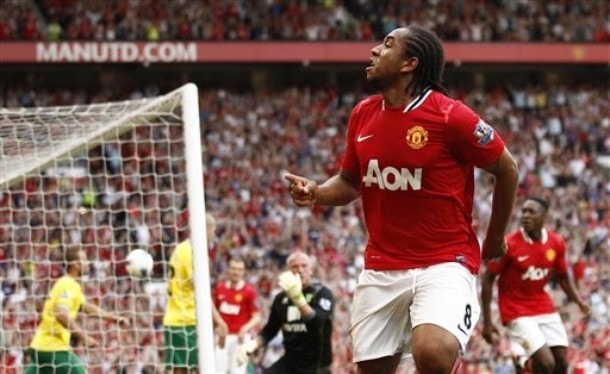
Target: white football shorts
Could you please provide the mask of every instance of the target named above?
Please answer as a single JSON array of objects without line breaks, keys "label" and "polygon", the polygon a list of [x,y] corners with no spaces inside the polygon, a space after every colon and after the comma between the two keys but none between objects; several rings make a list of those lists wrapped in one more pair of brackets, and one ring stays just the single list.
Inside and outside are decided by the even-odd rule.
[{"label": "white football shorts", "polygon": [[558,313],[551,313],[542,315],[521,317],[509,322],[507,325],[510,337],[512,354],[518,356],[524,355],[528,358],[532,356],[535,352],[545,345],[549,347],[559,346],[564,347],[568,347],[568,336],[565,328]]},{"label": "white football shorts", "polygon": [[457,263],[444,263],[424,268],[386,271],[362,270],[354,296],[354,308],[351,321],[350,332],[353,348],[353,361],[358,362],[393,355],[402,351],[404,359],[410,354],[410,337],[412,329],[421,324],[434,324],[451,332],[459,341],[463,352],[480,315],[480,309],[475,276],[463,266]]},{"label": "white football shorts", "polygon": [[[219,373],[238,374],[247,374],[247,363],[240,364],[238,361],[237,356],[242,344],[239,343],[237,334],[228,334],[225,339],[225,344],[223,348],[221,348],[217,345],[215,346],[216,368]],[[243,341],[247,341],[252,338],[246,335]]]}]

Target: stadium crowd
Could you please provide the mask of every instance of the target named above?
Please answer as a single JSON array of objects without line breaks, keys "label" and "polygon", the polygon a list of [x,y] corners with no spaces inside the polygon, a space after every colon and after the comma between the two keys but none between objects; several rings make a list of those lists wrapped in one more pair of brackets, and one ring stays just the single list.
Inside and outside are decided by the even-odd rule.
[{"label": "stadium crowd", "polygon": [[[173,245],[188,234],[184,178],[166,178],[166,170],[183,171],[176,147],[170,146],[181,137],[178,129],[164,133],[144,127],[115,141],[109,141],[72,166],[83,166],[87,172],[74,178],[46,176],[31,178],[0,195],[0,276],[1,286],[0,373],[19,373],[26,349],[36,326],[40,305],[51,282],[61,274],[61,250],[69,245],[83,245],[92,261],[92,275],[84,282],[86,295],[93,302],[132,318],[134,328],[125,332],[94,319],[86,319],[86,327],[103,341],[102,348],[93,352],[76,348],[92,373],[120,373],[122,369],[160,372],[163,348],[161,321],[166,291],[162,281]],[[343,140],[349,110],[363,93],[351,89],[292,87],[280,91],[262,90],[240,93],[219,89],[201,91],[199,104],[205,157],[205,181],[207,209],[218,218],[219,230],[211,255],[214,282],[225,270],[229,256],[240,255],[246,259],[248,282],[257,286],[264,312],[277,288],[275,280],[288,253],[298,247],[317,257],[316,275],[333,290],[337,300],[334,340],[334,373],[351,373],[349,338],[347,332],[355,279],[363,264],[362,252],[366,239],[358,203],[339,208],[296,209],[291,202],[281,175],[286,170],[322,180],[337,171]],[[552,201],[549,226],[566,236],[573,275],[594,311],[588,320],[579,319],[575,304],[568,304],[555,284],[551,289],[570,335],[570,361],[573,373],[608,373],[610,354],[610,170],[596,161],[599,155],[610,155],[610,104],[608,87],[552,85],[516,87],[498,86],[485,90],[454,89],[449,93],[467,103],[498,129],[520,164],[519,200],[534,193]],[[158,95],[159,88],[152,86],[121,96],[111,89],[94,92],[50,88],[33,91],[24,85],[6,88],[0,96],[1,107],[40,106],[86,103]],[[513,371],[508,342],[492,348],[476,333],[464,357],[466,373],[509,373]],[[134,282],[126,276],[123,259],[133,247],[146,247],[158,261],[153,282]],[[490,179],[478,173],[474,217],[478,234],[481,239],[490,210]],[[280,346],[270,345],[267,360],[274,358]]]},{"label": "stadium crowd", "polygon": [[169,40],[301,40],[314,41],[337,40],[378,40],[399,25],[417,23],[435,30],[443,40],[482,42],[486,41],[587,42],[610,43],[610,7],[604,0],[570,1],[513,1],[507,0],[485,1],[466,0],[458,1],[411,1],[387,0],[383,1],[337,0],[226,1],[212,0],[201,1],[171,0],[90,0],[86,1],[66,0],[0,0],[0,40],[86,40],[109,41],[140,40],[154,41]]}]

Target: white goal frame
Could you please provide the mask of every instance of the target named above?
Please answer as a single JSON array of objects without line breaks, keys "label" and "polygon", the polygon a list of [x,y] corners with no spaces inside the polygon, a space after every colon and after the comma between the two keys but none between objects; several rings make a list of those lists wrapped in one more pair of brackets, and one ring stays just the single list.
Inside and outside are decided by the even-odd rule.
[{"label": "white goal frame", "polygon": [[[9,189],[11,185],[43,170],[53,164],[72,155],[76,156],[114,136],[122,134],[135,128],[134,118],[145,116],[153,117],[169,102],[177,102],[179,96],[184,128],[184,137],[190,236],[193,252],[193,258],[199,368],[200,373],[215,373],[214,334],[212,312],[207,233],[205,229],[206,215],[199,108],[198,88],[194,83],[189,83],[167,94],[156,98],[135,100],[118,103],[107,103],[65,107],[47,107],[12,109],[0,108],[0,193]],[[41,147],[37,147],[37,141],[45,142],[44,137],[37,139],[32,135],[32,126],[26,121],[20,122],[19,126],[10,126],[10,119],[25,116],[44,124],[45,118],[56,118],[62,116],[73,118],[84,117],[100,118],[101,125],[94,129],[71,135],[67,131],[64,138],[59,139],[59,144],[45,144]],[[9,132],[26,131],[31,136],[10,138]],[[119,104],[123,109],[122,113],[111,112],[111,107]],[[52,125],[47,134],[52,138]]]}]

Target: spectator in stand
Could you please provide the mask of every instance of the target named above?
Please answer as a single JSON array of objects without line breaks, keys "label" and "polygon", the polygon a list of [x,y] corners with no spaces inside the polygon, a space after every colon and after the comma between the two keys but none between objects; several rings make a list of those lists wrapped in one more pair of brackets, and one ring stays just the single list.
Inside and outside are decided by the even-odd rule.
[{"label": "spectator in stand", "polygon": [[[181,2],[162,0],[157,2],[163,11],[151,12],[147,2],[124,2],[114,7],[101,0],[93,0],[76,4],[44,0],[38,2],[47,23],[56,16],[60,20],[62,39],[146,40],[150,35],[150,26],[156,24],[159,40],[307,40],[314,41],[337,40],[373,40],[381,37],[403,22],[422,24],[434,29],[443,40],[483,42],[491,41],[542,42],[588,42],[607,43],[610,39],[610,31],[607,24],[609,11],[601,0],[575,6],[569,2],[565,3],[489,1],[485,2],[465,1],[453,6],[448,2],[412,2],[408,4],[397,0],[381,2],[364,2],[360,1],[308,2],[307,6],[299,6],[297,2],[282,4],[271,2],[266,6],[261,6],[255,1],[227,2]],[[7,8],[5,17],[0,13],[0,37],[31,40],[45,37],[37,29],[31,30],[27,23],[33,14],[23,2],[9,2],[1,8]],[[2,19],[16,19],[15,25],[6,25],[3,32]],[[47,35],[50,40],[57,35],[53,28]]]},{"label": "spectator in stand", "polygon": [[582,299],[569,276],[566,258],[566,246],[562,237],[553,231],[546,230],[544,226],[549,207],[548,201],[537,197],[527,197],[521,209],[521,228],[507,235],[507,253],[502,258],[489,262],[483,280],[481,295],[483,307],[483,336],[488,343],[497,343],[499,331],[492,320],[491,305],[494,281],[498,275],[498,301],[502,323],[508,327],[516,367],[519,372],[527,367],[529,371],[536,373],[558,373],[567,374],[568,370],[567,348],[569,344],[566,330],[549,294],[545,290],[546,284],[556,275],[559,283],[570,300],[575,302],[584,316],[588,317],[591,312],[590,306]]},{"label": "spectator in stand", "polygon": [[479,305],[476,290],[476,276],[481,262],[481,251],[472,226],[474,167],[482,168],[495,177],[492,211],[482,249],[482,257],[486,260],[504,255],[504,231],[510,218],[517,185],[517,166],[502,140],[492,127],[465,105],[448,97],[442,84],[444,61],[442,44],[435,34],[424,28],[412,26],[393,30],[371,52],[371,62],[366,71],[367,82],[381,93],[358,102],[349,119],[345,151],[339,173],[321,184],[293,174],[286,174],[294,204],[301,207],[345,205],[361,197],[369,236],[365,254],[365,270],[361,273],[355,294],[350,330],[355,360],[361,373],[394,372],[404,354],[411,353],[420,373],[449,373],[456,368],[479,316]]},{"label": "spectator in stand", "polygon": [[84,251],[79,248],[70,248],[65,253],[66,274],[55,282],[46,300],[42,313],[42,317],[30,346],[30,363],[25,372],[29,374],[45,373],[50,372],[59,374],[70,373],[85,374],[86,370],[81,360],[70,349],[71,336],[88,348],[94,348],[98,346],[99,342],[88,334],[86,329],[82,329],[75,320],[79,311],[95,317],[115,322],[123,328],[129,327],[131,323],[128,319],[101,309],[96,305],[86,302],[81,285],[81,277],[89,270],[89,263]]},{"label": "spectator in stand", "polygon": [[255,288],[245,281],[245,260],[235,257],[229,261],[227,281],[218,282],[214,289],[213,296],[214,303],[221,317],[228,326],[228,333],[222,346],[217,346],[216,357],[217,372],[225,374],[246,374],[247,364],[239,363],[236,357],[244,342],[251,340],[251,334],[261,321],[261,315],[257,302],[257,292]]},{"label": "spectator in stand", "polygon": [[245,344],[241,349],[239,355],[239,362],[246,362],[250,356],[260,348],[265,347],[281,330],[283,337],[284,355],[269,368],[262,371],[266,374],[281,374],[285,373],[304,374],[331,374],[332,352],[331,341],[334,300],[332,292],[325,286],[313,280],[313,259],[303,252],[295,251],[286,260],[288,270],[279,275],[279,284],[283,291],[277,294],[273,301],[268,321],[259,335]]},{"label": "spectator in stand", "polygon": [[[164,329],[165,361],[167,369],[175,374],[195,371],[198,365],[197,348],[195,300],[194,292],[193,275],[192,247],[189,240],[185,240],[177,245],[169,261],[168,292],[169,296],[163,320]],[[216,331],[220,346],[224,346],[224,340],[227,334],[227,325],[223,320],[216,308],[212,305],[213,320],[216,325]],[[209,212],[206,216],[206,223],[207,237],[212,238],[216,229],[216,220]]]}]

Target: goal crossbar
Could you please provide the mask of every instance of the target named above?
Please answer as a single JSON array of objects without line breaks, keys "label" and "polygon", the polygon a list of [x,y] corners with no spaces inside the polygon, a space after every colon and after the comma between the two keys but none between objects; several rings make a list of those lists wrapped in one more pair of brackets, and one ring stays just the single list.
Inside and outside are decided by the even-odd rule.
[{"label": "goal crossbar", "polygon": [[[117,135],[121,135],[137,126],[137,119],[144,116],[152,118],[167,113],[170,108],[180,104],[180,92],[185,89],[179,88],[163,96],[151,99],[141,99],[128,101],[83,105],[10,109],[0,107],[0,191],[34,173],[38,173],[52,164],[73,155],[77,155]],[[85,128],[70,127],[61,122],[80,118],[95,119]],[[48,137],[42,137],[33,130],[36,125],[47,127],[45,133]],[[61,142],[52,142],[53,138],[61,138]],[[83,125],[80,121],[73,125]]]}]

